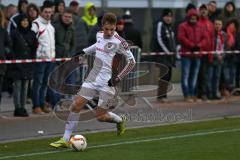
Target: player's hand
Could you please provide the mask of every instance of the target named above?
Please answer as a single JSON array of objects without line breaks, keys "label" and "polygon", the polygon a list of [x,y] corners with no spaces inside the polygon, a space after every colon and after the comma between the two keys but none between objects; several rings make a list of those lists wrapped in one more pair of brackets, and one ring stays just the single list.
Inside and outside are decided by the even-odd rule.
[{"label": "player's hand", "polygon": [[75,56],[71,58],[77,63],[80,62],[82,57],[80,56]]},{"label": "player's hand", "polygon": [[76,63],[80,62],[82,58],[80,55],[84,55],[86,53],[83,51],[79,51],[81,52],[77,52],[72,58]]},{"label": "player's hand", "polygon": [[120,79],[116,77],[117,78],[112,78],[108,81],[108,85],[109,87],[113,87],[117,85],[120,81]]},{"label": "player's hand", "polygon": [[79,52],[75,53],[75,56],[79,55],[77,56],[81,55],[84,55],[86,53],[82,50]]}]

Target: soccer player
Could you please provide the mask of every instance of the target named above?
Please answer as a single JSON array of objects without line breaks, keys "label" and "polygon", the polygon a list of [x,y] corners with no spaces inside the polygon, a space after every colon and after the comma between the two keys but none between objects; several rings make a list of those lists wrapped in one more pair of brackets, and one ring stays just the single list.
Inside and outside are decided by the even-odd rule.
[{"label": "soccer player", "polygon": [[[87,48],[83,49],[83,54],[89,54],[96,53],[93,67],[87,78],[83,84],[80,90],[75,97],[73,102],[70,107],[70,114],[69,114],[65,129],[65,132],[62,138],[58,141],[52,143],[49,145],[56,148],[63,147],[68,147],[69,142],[71,135],[73,131],[77,125],[79,120],[81,110],[88,101],[92,99],[97,95],[99,95],[98,107],[95,110],[95,116],[99,121],[104,122],[116,123],[117,129],[117,134],[120,135],[124,134],[125,131],[126,119],[124,116],[119,116],[113,112],[109,112],[107,107],[109,101],[114,98],[115,92],[115,86],[132,70],[136,62],[130,50],[126,41],[118,35],[116,31],[115,32],[117,19],[114,13],[106,13],[102,20],[102,31],[98,32],[96,36],[97,40],[95,44]],[[126,58],[128,63],[118,75],[112,77],[112,67],[113,57],[117,54],[123,54]]]}]

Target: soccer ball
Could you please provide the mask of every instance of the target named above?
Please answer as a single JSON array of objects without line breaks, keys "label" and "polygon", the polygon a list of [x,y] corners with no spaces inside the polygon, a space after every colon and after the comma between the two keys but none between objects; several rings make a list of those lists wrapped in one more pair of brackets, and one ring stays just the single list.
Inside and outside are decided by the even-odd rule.
[{"label": "soccer ball", "polygon": [[76,135],[72,137],[71,138],[69,142],[70,144],[70,148],[74,150],[75,151],[83,151],[85,150],[87,146],[87,142],[85,137],[81,135]]}]

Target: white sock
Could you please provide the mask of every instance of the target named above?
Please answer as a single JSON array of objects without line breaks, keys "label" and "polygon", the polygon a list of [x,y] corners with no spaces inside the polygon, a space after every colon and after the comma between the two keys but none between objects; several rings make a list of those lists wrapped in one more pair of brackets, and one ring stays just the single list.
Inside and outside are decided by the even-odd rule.
[{"label": "white sock", "polygon": [[80,113],[70,112],[69,117],[68,115],[68,119],[66,123],[65,130],[63,137],[64,140],[68,142],[70,139],[72,133],[75,128],[77,127],[80,115]]},{"label": "white sock", "polygon": [[113,124],[114,123],[118,123],[122,122],[122,118],[116,114],[112,112],[108,112],[109,115],[112,119]]}]

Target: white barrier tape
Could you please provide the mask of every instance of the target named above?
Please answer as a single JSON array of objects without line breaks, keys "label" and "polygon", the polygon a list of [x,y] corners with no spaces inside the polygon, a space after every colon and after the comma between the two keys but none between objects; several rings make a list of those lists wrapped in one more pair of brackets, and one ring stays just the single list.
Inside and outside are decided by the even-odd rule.
[{"label": "white barrier tape", "polygon": [[[58,62],[71,60],[71,58],[53,58],[51,59],[27,59],[19,60],[21,59],[13,60],[0,60],[0,64],[9,64],[26,63],[43,62]],[[239,50],[234,50],[236,51],[209,51],[193,52],[189,52],[179,53],[181,56],[181,54],[188,55],[193,54],[197,55],[198,54],[202,55],[213,54],[239,54],[240,52]],[[162,52],[145,52],[140,54],[143,56],[158,55],[174,55],[177,53],[172,52],[168,53]]]},{"label": "white barrier tape", "polygon": [[21,59],[13,60],[0,60],[0,64],[10,64],[23,63],[27,63],[42,62],[58,62],[71,60],[71,58],[54,58],[50,59],[25,59],[19,60]]},{"label": "white barrier tape", "polygon": [[[239,54],[240,52],[239,50],[236,50],[232,51],[209,51],[193,52],[186,52],[182,53],[184,52],[179,52],[180,56],[181,54],[185,55],[189,55],[193,54],[197,55],[198,54],[202,55],[211,54],[219,54],[217,55],[222,54]],[[143,52],[145,53],[140,54],[144,56],[153,55],[174,55],[177,53],[173,52],[168,52],[170,53],[162,52]]]}]

